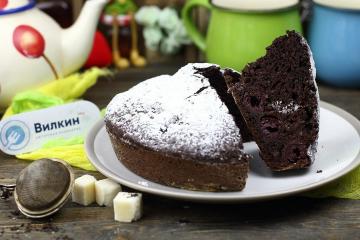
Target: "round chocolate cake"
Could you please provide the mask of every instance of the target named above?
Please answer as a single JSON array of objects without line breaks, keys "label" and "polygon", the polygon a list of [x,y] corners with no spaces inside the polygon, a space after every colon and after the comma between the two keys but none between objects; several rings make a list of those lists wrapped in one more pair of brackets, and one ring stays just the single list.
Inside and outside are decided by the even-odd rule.
[{"label": "round chocolate cake", "polygon": [[[228,106],[234,100],[225,91],[220,98],[219,93],[223,90],[212,84],[217,77],[220,82],[222,74],[219,67],[207,64],[188,64],[172,76],[164,75],[150,79],[139,84],[126,92],[117,95],[107,107],[105,119],[106,127],[119,160],[129,169],[138,175],[152,181],[170,186],[193,190],[212,191],[238,191],[244,188],[249,167],[249,156],[244,153],[240,131],[239,124],[230,112]],[[227,104],[223,101],[228,97]]]},{"label": "round chocolate cake", "polygon": [[252,135],[260,149],[260,154],[262,158],[272,170],[279,171],[309,167],[314,160],[319,130],[319,95],[315,80],[316,72],[311,51],[304,38],[292,30],[284,36],[277,38],[267,49],[266,55],[245,67],[241,75],[237,74],[230,70],[225,70],[225,77],[232,85],[230,89]]}]

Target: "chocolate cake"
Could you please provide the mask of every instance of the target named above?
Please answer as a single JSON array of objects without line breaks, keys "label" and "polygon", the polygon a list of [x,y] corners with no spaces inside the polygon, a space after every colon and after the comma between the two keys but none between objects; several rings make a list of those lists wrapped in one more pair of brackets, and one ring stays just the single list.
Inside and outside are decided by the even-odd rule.
[{"label": "chocolate cake", "polygon": [[[216,65],[212,65],[206,68],[197,69],[198,73],[208,78],[210,84],[216,91],[221,100],[227,107],[230,113],[233,117],[236,123],[240,130],[243,142],[248,142],[253,140],[250,133],[239,109],[236,104],[234,99],[231,94],[227,90],[232,86],[232,82],[233,77],[226,77],[220,67]],[[239,73],[232,71],[228,69],[227,71],[227,75],[231,74],[232,76],[236,75],[238,77]]]},{"label": "chocolate cake", "polygon": [[[243,152],[243,148],[239,125],[229,111],[228,106],[233,101],[226,91],[219,97],[220,87],[216,88],[214,81],[223,80],[219,66],[206,64],[188,64],[172,76],[164,75],[142,82],[128,91],[117,95],[107,107],[105,122],[114,149],[120,161],[131,171],[144,178],[162,184],[191,190],[214,191],[238,191],[244,188],[249,167],[249,156]],[[234,102],[232,111],[236,111]]]},{"label": "chocolate cake", "polygon": [[278,38],[268,48],[265,56],[246,66],[241,75],[237,74],[230,70],[226,70],[224,74],[227,80],[231,85],[230,90],[245,120],[254,139],[259,147],[261,157],[272,170],[279,171],[309,167],[314,160],[319,130],[319,97],[315,77],[316,73],[311,51],[304,38],[292,31],[283,36]]}]

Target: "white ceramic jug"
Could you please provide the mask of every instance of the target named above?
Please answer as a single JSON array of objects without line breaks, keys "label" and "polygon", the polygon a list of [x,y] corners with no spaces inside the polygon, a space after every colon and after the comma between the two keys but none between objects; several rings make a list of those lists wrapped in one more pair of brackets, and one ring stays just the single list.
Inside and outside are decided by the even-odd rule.
[{"label": "white ceramic jug", "polygon": [[79,69],[85,62],[92,48],[94,33],[97,25],[98,19],[107,0],[88,0],[75,24],[71,27],[67,29],[63,29],[50,17],[35,7],[35,0],[0,0],[0,110],[9,105],[13,96],[17,93],[24,90],[33,88],[57,78],[65,76]]}]

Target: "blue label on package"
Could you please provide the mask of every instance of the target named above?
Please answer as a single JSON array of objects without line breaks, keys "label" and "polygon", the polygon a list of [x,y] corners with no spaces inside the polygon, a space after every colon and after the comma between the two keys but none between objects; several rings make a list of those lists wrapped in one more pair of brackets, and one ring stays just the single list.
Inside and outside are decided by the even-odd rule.
[{"label": "blue label on package", "polygon": [[7,154],[14,155],[35,151],[43,146],[43,144],[53,139],[62,138],[67,139],[72,137],[81,136],[85,137],[88,131],[100,118],[100,112],[97,106],[90,102],[86,101],[80,101],[64,105],[26,113],[15,115],[0,122],[0,149]]}]

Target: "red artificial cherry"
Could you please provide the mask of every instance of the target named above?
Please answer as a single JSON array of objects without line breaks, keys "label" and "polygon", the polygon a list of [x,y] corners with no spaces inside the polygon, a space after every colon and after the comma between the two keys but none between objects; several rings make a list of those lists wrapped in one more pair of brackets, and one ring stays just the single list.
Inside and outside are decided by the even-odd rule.
[{"label": "red artificial cherry", "polygon": [[0,0],[0,9],[4,9],[7,5],[8,4],[8,0]]},{"label": "red artificial cherry", "polygon": [[55,67],[48,57],[44,54],[45,48],[45,40],[41,33],[34,28],[30,26],[26,25],[20,25],[13,31],[13,43],[16,49],[23,55],[28,58],[38,58],[43,57],[44,59],[50,67],[56,79],[59,79],[59,75],[58,75]]},{"label": "red artificial cherry", "polygon": [[13,43],[16,48],[20,53],[26,57],[31,58],[38,58],[42,56],[43,56],[45,48],[45,41],[41,33],[34,28],[30,26],[26,25],[20,25],[14,30],[13,35]]}]

